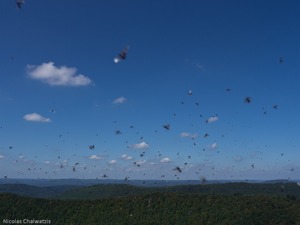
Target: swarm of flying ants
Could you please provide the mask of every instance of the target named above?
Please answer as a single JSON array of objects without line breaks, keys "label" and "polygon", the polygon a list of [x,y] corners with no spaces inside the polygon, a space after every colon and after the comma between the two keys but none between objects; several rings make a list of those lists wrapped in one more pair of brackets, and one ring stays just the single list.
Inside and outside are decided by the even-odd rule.
[{"label": "swarm of flying ants", "polygon": [[[117,56],[113,59],[114,63],[118,64],[119,63],[127,58],[127,55],[129,50],[129,46],[126,46],[124,49],[119,52]],[[18,9],[22,8],[25,2],[24,0],[16,0],[16,4]],[[244,98],[244,103],[248,103],[246,104],[252,103],[252,97],[248,96]],[[162,128],[168,131],[170,130],[171,126],[168,122],[167,124],[162,125]],[[178,166],[177,166],[172,170],[179,173],[182,173],[182,169]],[[218,116],[214,116],[209,119],[211,120],[206,120],[206,123],[209,123],[211,121],[216,121]],[[71,167],[73,172],[77,172],[77,168],[76,166],[80,164],[78,163],[74,163],[76,164]],[[188,98],[193,98],[195,94],[194,95],[192,90],[188,90],[187,95],[192,97]],[[119,130],[115,130],[115,135],[119,135],[123,136],[121,131]],[[279,57],[279,63],[283,65],[284,61],[283,57]],[[87,146],[91,150],[95,150],[95,144]],[[206,184],[206,178],[202,176],[201,180],[202,184]],[[209,134],[205,133],[203,137],[209,139]],[[142,165],[137,162],[132,163],[138,167]],[[273,105],[273,109],[277,110],[278,109],[278,105],[274,104],[276,105]],[[143,152],[139,154],[140,157],[144,157],[145,153],[146,152]],[[225,91],[227,92],[231,92],[231,88],[226,88]],[[102,178],[106,178],[108,177],[105,173],[104,175],[103,173]],[[60,164],[60,169],[64,168],[64,164]],[[195,102],[196,106],[202,105],[198,102]],[[127,175],[124,180],[128,181],[129,177]],[[9,149],[13,150],[13,147],[9,145]],[[255,168],[254,164],[250,165],[253,169]],[[54,110],[49,111],[53,113],[57,112]],[[173,113],[173,117],[174,116],[178,115],[175,113]],[[132,126],[131,124],[130,128],[134,128],[133,124]],[[161,175],[162,179],[166,175]],[[184,103],[182,100],[181,104],[183,105]],[[60,139],[63,135],[59,135]],[[188,156],[189,160],[192,156]],[[7,179],[7,175],[3,177]],[[189,163],[185,163],[186,166]],[[32,170],[29,167],[28,170]],[[292,172],[295,169],[291,169]],[[196,146],[196,143],[193,144]],[[84,167],[85,169],[88,167]],[[202,115],[199,116],[202,117]]]}]

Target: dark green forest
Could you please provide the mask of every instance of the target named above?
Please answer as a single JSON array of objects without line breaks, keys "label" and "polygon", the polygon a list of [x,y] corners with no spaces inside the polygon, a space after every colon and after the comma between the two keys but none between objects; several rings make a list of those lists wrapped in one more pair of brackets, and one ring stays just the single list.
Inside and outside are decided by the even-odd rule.
[{"label": "dark green forest", "polygon": [[300,225],[300,201],[296,199],[287,197],[260,195],[245,195],[237,194],[231,195],[199,194],[165,193],[158,193],[135,195],[123,197],[108,198],[93,200],[64,200],[44,199],[25,197],[7,193],[5,194],[0,194],[0,219],[22,219],[27,218],[44,219],[51,220],[51,224],[64,225],[72,224],[77,225],[167,225],[278,225]]},{"label": "dark green forest", "polygon": [[119,197],[142,194],[147,194],[160,192],[173,193],[215,194],[228,195],[237,195],[241,194],[246,195],[262,195],[286,197],[294,199],[300,199],[300,187],[295,183],[248,183],[236,182],[238,183],[211,184],[199,185],[182,185],[158,187],[145,187],[122,184],[106,184],[94,185],[86,187],[79,187],[73,188],[52,197],[62,199],[94,199],[115,197]]},{"label": "dark green forest", "polygon": [[184,185],[157,187],[136,186],[125,184],[101,184],[84,187],[80,186],[63,186],[41,187],[19,184],[8,184],[0,186],[0,219],[15,219],[20,220],[24,219],[51,220],[51,224],[94,225],[115,225],[119,224],[142,225],[195,225],[278,225],[300,225],[300,187],[295,183],[240,183]]}]

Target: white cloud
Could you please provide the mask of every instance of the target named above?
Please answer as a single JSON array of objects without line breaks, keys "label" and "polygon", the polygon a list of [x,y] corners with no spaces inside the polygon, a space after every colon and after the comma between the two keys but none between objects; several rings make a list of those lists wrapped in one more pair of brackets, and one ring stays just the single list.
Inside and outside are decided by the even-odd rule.
[{"label": "white cloud", "polygon": [[206,123],[209,123],[214,122],[218,120],[218,117],[217,116],[213,116],[209,118],[206,120]]},{"label": "white cloud", "polygon": [[50,85],[55,86],[83,86],[87,85],[91,83],[91,79],[81,74],[76,74],[77,69],[72,67],[60,66],[62,67],[56,67],[53,62],[47,62],[49,63],[44,63],[40,65],[27,65],[27,72],[30,77],[34,79],[39,80]]},{"label": "white cloud", "polygon": [[101,156],[93,155],[88,158],[95,160],[99,160],[103,159]]},{"label": "white cloud", "polygon": [[198,134],[197,133],[191,134],[186,132],[182,132],[180,135],[180,137],[184,137],[183,138],[187,137],[192,138],[192,139],[197,138]]},{"label": "white cloud", "polygon": [[190,134],[186,132],[183,132],[179,135],[182,137],[189,137],[190,135]]},{"label": "white cloud", "polygon": [[0,154],[0,159],[2,159],[6,157],[2,155],[1,156]]},{"label": "white cloud", "polygon": [[128,154],[124,154],[120,157],[125,160],[129,160],[133,159],[133,157],[126,155]]},{"label": "white cloud", "polygon": [[121,97],[114,99],[113,103],[116,104],[121,104],[126,102],[127,100],[125,97],[121,96]]},{"label": "white cloud", "polygon": [[145,142],[143,140],[143,142],[135,144],[131,146],[133,149],[144,149],[149,148],[149,145]]},{"label": "white cloud", "polygon": [[50,161],[45,161],[45,164],[50,164]]},{"label": "white cloud", "polygon": [[33,113],[29,114],[26,114],[23,118],[28,121],[35,122],[51,122],[51,119],[47,118],[44,117],[37,113]]},{"label": "white cloud", "polygon": [[117,160],[112,160],[108,162],[111,164],[116,164],[117,162]]},{"label": "white cloud", "polygon": [[167,157],[160,160],[161,163],[171,162],[171,159]]},{"label": "white cloud", "polygon": [[146,160],[138,160],[140,161],[136,161],[136,163],[137,165],[141,165],[147,162]]}]

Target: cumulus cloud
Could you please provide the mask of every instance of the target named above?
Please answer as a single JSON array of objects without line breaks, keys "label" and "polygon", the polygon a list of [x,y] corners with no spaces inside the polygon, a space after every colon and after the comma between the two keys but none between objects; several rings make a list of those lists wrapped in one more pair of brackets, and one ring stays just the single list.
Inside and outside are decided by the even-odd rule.
[{"label": "cumulus cloud", "polygon": [[180,135],[180,137],[184,138],[188,137],[191,138],[195,138],[199,135],[197,133],[191,134],[186,132],[182,132]]},{"label": "cumulus cloud", "polygon": [[99,160],[103,159],[101,156],[93,155],[89,157],[90,159],[95,160]]},{"label": "cumulus cloud", "polygon": [[139,143],[138,143],[131,146],[133,149],[144,149],[149,148],[149,145],[145,142],[144,141]]},{"label": "cumulus cloud", "polygon": [[120,157],[125,160],[129,160],[133,159],[133,157],[126,155],[128,154],[124,154]]},{"label": "cumulus cloud", "polygon": [[2,155],[0,155],[0,156],[0,160],[4,158],[6,157]]},{"label": "cumulus cloud", "polygon": [[159,161],[162,163],[172,162],[171,161],[171,159],[167,157],[163,158]]},{"label": "cumulus cloud", "polygon": [[43,117],[43,116],[37,113],[30,113],[32,114],[27,114],[23,117],[26,121],[37,122],[51,122],[51,119]]},{"label": "cumulus cloud", "polygon": [[121,96],[121,97],[114,99],[113,103],[116,104],[121,104],[126,102],[127,100],[125,97]]},{"label": "cumulus cloud", "polygon": [[27,72],[29,76],[33,79],[39,80],[50,85],[55,86],[83,86],[87,85],[91,83],[91,79],[81,74],[76,74],[77,69],[72,67],[60,66],[62,67],[56,67],[53,62],[47,62],[49,63],[44,63],[40,65],[27,65]]},{"label": "cumulus cloud", "polygon": [[183,132],[179,135],[182,137],[189,137],[190,135],[190,134],[186,132]]},{"label": "cumulus cloud", "polygon": [[209,118],[206,120],[206,123],[210,123],[215,122],[219,119],[218,118],[217,116],[213,116]]},{"label": "cumulus cloud", "polygon": [[117,160],[113,160],[109,161],[109,164],[116,164],[117,162]]}]

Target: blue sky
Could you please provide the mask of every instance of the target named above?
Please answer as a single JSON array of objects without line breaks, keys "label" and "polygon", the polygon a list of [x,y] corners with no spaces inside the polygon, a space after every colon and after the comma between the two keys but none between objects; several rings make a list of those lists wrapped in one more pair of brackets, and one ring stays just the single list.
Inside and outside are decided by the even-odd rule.
[{"label": "blue sky", "polygon": [[[11,178],[103,178],[104,173],[108,178],[153,179],[262,179],[300,179],[299,172],[300,109],[299,105],[300,33],[300,4],[296,1],[186,1],[107,1],[26,1],[19,10],[13,0],[6,0],[0,2],[0,79],[0,176]],[[116,64],[113,59],[128,45],[127,58]],[[243,102],[246,97],[251,97],[251,103]],[[182,169],[181,174],[173,169],[177,166]],[[169,131],[162,126],[170,124]]]}]

